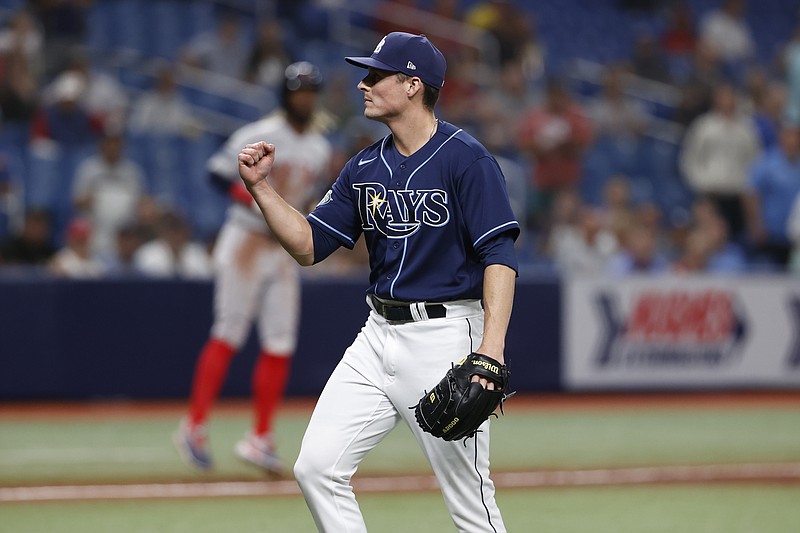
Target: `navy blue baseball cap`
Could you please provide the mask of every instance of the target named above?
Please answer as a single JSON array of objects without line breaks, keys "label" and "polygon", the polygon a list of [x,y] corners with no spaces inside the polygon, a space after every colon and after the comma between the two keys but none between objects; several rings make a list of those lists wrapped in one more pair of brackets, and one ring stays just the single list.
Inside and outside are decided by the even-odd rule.
[{"label": "navy blue baseball cap", "polygon": [[394,72],[401,72],[409,76],[419,77],[424,83],[439,90],[443,86],[446,67],[446,62],[443,55],[428,39],[425,35],[418,35],[402,32],[391,32],[383,38],[369,57],[345,57],[346,61],[361,68],[374,68]]}]

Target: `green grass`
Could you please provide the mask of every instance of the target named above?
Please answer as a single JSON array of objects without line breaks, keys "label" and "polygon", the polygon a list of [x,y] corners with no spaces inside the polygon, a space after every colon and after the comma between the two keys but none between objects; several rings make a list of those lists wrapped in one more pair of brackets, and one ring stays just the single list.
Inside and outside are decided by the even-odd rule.
[{"label": "green grass", "polygon": [[[509,402],[506,416],[495,421],[492,432],[493,468],[497,471],[725,463],[800,462],[800,410],[787,407],[711,408],[532,411]],[[124,483],[154,481],[258,480],[262,475],[233,459],[233,445],[248,429],[250,414],[244,410],[216,414],[211,423],[211,442],[218,469],[210,474],[195,474],[180,462],[169,440],[180,415],[166,411],[144,416],[0,418],[0,486],[70,483]],[[509,531],[519,533],[797,533],[800,529],[800,484],[753,483],[603,487],[577,487],[501,490],[497,494]],[[0,503],[0,533],[102,533],[307,532],[316,530],[303,500],[298,496],[273,497],[226,497],[202,499]],[[358,494],[370,533],[454,531],[438,491],[412,494]],[[407,428],[400,427],[366,458],[358,474],[427,473],[431,471]],[[278,447],[288,464],[295,460],[309,413],[286,411],[277,420]]]},{"label": "green grass", "polygon": [[[545,413],[514,410],[510,405],[508,414],[494,422],[492,433],[492,457],[494,470],[585,468],[650,465],[800,461],[800,410],[784,408],[735,410],[714,409],[601,412],[575,412]],[[0,485],[52,482],[171,480],[196,479],[201,476],[185,468],[172,448],[170,436],[177,423],[177,417],[160,414],[149,418],[84,420],[63,418],[23,420],[0,420]],[[201,475],[207,479],[259,479],[259,474],[236,461],[232,453],[233,445],[247,430],[250,415],[243,412],[236,415],[215,416],[210,425],[212,451],[218,465],[214,473]],[[429,467],[407,428],[400,426],[365,459],[359,471],[368,473],[429,472]],[[280,453],[290,465],[295,460],[308,418],[308,414],[282,414],[277,421],[277,436]]]},{"label": "green grass", "polygon": [[[497,496],[510,532],[574,533],[797,533],[800,522],[800,488],[788,486],[751,486],[721,485],[704,487],[676,485],[632,488],[573,488],[502,491]],[[0,504],[0,531],[35,533],[106,533],[215,533],[221,531],[232,531],[237,533],[304,532],[314,531],[314,525],[302,498],[223,498],[204,500],[14,504]],[[367,494],[358,498],[371,533],[450,531],[454,529],[438,493],[418,494]]]}]

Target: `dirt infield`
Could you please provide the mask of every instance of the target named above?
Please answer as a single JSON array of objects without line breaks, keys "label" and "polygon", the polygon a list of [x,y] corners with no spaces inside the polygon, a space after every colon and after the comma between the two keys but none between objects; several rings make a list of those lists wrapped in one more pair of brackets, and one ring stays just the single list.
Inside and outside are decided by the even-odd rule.
[{"label": "dirt infield", "polygon": [[[800,391],[753,390],[749,391],[649,393],[578,393],[518,394],[507,404],[506,408],[542,411],[597,410],[602,411],[631,410],[715,408],[743,409],[768,407],[800,409]],[[178,400],[163,401],[141,400],[93,400],[85,401],[43,402],[37,401],[0,403],[0,418],[13,419],[45,418],[71,416],[82,418],[104,417],[122,415],[129,417],[175,416],[185,410],[186,401]],[[281,409],[289,413],[310,412],[316,400],[312,398],[290,398],[285,401]],[[250,409],[250,401],[246,399],[223,399],[215,409],[221,413],[237,413]]]},{"label": "dirt infield", "polygon": [[[777,464],[707,465],[695,466],[671,466],[605,469],[516,472],[499,472],[491,475],[498,489],[518,489],[594,486],[723,483],[781,483],[800,484],[800,463]],[[269,481],[230,481],[208,482],[86,485],[64,485],[9,487],[0,487],[0,502],[103,500],[270,496],[301,496],[299,488],[293,480]],[[352,479],[354,490],[362,493],[437,491],[439,486],[433,475],[398,475],[394,476],[364,476]]]}]

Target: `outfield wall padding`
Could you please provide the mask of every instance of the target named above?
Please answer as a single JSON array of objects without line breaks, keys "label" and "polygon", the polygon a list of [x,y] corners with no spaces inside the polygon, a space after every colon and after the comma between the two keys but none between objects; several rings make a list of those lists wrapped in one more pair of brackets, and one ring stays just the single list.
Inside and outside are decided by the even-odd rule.
[{"label": "outfield wall padding", "polygon": [[[72,399],[180,398],[187,397],[195,360],[207,338],[212,319],[213,286],[210,282],[135,280],[76,281],[36,276],[20,276],[0,280],[0,400]],[[304,279],[299,343],[286,393],[291,396],[317,396],[341,355],[363,325],[369,310],[365,301],[366,282],[360,279]],[[548,391],[560,389],[560,285],[555,278],[519,280],[516,302],[507,342],[507,358],[513,369],[512,384],[519,391]],[[259,348],[253,333],[233,361],[222,394],[227,397],[242,397],[250,394],[250,372]]]}]

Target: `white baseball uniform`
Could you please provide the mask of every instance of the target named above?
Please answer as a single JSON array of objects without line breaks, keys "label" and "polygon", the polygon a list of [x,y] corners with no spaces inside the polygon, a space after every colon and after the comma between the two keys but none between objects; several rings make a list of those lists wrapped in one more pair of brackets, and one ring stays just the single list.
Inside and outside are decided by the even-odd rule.
[{"label": "white baseball uniform", "polygon": [[[235,203],[230,208],[214,250],[215,277],[214,320],[212,335],[239,349],[245,341],[255,319],[262,349],[270,353],[290,355],[295,351],[300,307],[300,281],[297,264],[271,236],[258,208]],[[288,203],[302,212],[306,211],[310,202],[326,184],[328,167],[332,149],[328,140],[319,132],[312,130],[299,133],[290,126],[282,111],[277,111],[262,119],[249,124],[236,131],[219,151],[210,158],[207,169],[212,173],[239,182],[237,155],[245,145],[267,139],[275,145],[280,157],[273,170],[271,178]]]},{"label": "white baseball uniform", "polygon": [[[481,303],[484,265],[498,263],[516,267],[512,240],[518,233],[499,166],[480,144],[455,126],[439,120],[436,134],[419,150],[406,158],[394,147],[391,135],[367,148],[348,162],[330,192],[308,217],[315,235],[315,261],[321,261],[336,245],[351,248],[362,233],[370,255],[371,272],[367,301],[371,311],[365,325],[334,371],[320,397],[308,427],[294,471],[320,532],[366,532],[366,527],[349,482],[362,458],[402,421],[408,425],[434,470],[447,506],[459,532],[505,532],[505,527],[495,499],[495,488],[489,476],[489,422],[474,436],[461,441],[444,441],[422,431],[411,409],[425,393],[435,386],[452,365],[481,346],[485,316]],[[392,307],[392,313],[379,312],[382,304]],[[386,318],[406,315],[400,320]]]}]

